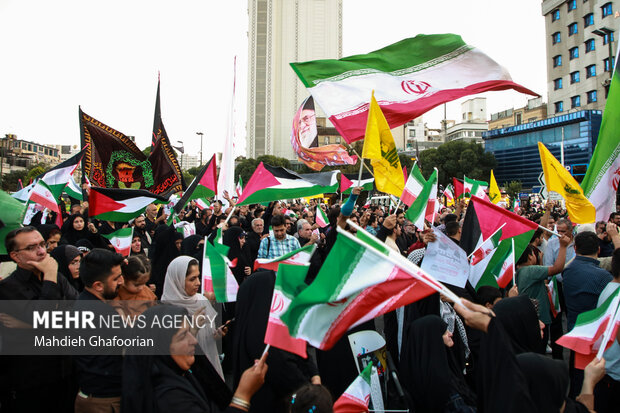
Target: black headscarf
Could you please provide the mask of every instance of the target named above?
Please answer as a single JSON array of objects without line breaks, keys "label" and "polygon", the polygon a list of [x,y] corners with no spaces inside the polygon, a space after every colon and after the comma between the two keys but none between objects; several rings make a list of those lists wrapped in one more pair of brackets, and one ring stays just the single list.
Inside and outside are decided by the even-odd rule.
[{"label": "black headscarf", "polygon": [[526,379],[530,395],[539,412],[544,413],[558,413],[564,402],[568,393],[569,385],[569,381],[568,366],[563,362],[559,360],[554,360],[539,354],[531,353],[522,353],[517,356],[517,361],[520,369]]},{"label": "black headscarf", "polygon": [[68,269],[69,263],[79,255],[82,253],[74,245],[60,245],[52,251],[50,255],[58,262],[58,272],[62,273],[68,280],[71,285],[79,292],[84,291],[84,286],[80,278],[73,278],[69,268]]},{"label": "black headscarf", "polygon": [[[93,234],[88,229],[88,218],[78,213],[70,216],[63,224],[61,229],[62,233],[62,237],[60,243],[65,244],[75,245],[76,242],[81,239],[88,239],[92,242]],[[84,219],[84,226],[82,230],[78,230],[74,229],[73,224],[78,217]]]},{"label": "black headscarf", "polygon": [[54,229],[59,229],[57,225],[53,224],[45,224],[37,226],[37,229],[42,236],[45,241],[47,241],[48,240],[50,236],[50,232]]},{"label": "black headscarf", "polygon": [[150,283],[156,284],[156,295],[160,298],[163,291],[164,280],[167,268],[171,261],[180,255],[180,251],[176,248],[175,241],[179,239],[183,239],[183,235],[176,231],[173,225],[167,226],[160,225],[155,231],[154,246],[149,251],[149,257],[152,263],[152,270]]},{"label": "black headscarf", "polygon": [[223,235],[223,244],[229,247],[228,256],[229,260],[237,260],[235,267],[231,269],[239,285],[245,280],[246,276],[244,271],[245,267],[252,267],[252,264],[248,248],[244,245],[242,248],[240,243],[239,238],[245,234],[242,228],[235,226],[226,230]]},{"label": "black headscarf", "polygon": [[181,246],[181,255],[185,255],[190,256],[196,259],[202,259],[203,249],[203,245],[199,245],[200,241],[204,239],[204,237],[197,235],[191,235],[183,239]]},{"label": "black headscarf", "polygon": [[494,306],[493,310],[503,327],[511,342],[515,354],[530,352],[541,352],[542,343],[541,332],[537,314],[534,306],[527,296],[519,296],[517,297],[502,299]]},{"label": "black headscarf", "polygon": [[[149,413],[156,411],[155,404],[170,404],[159,400],[158,396],[172,389],[181,390],[206,412],[217,411],[213,403],[223,411],[230,402],[232,394],[208,360],[200,351],[200,346],[196,345],[195,361],[189,372],[183,372],[169,355],[140,355],[140,349],[131,349],[124,358],[123,373],[123,384],[121,402],[122,411]],[[165,304],[161,304],[150,308],[143,313],[144,318],[147,326],[153,325],[153,321],[156,317],[161,320],[164,315],[175,317],[188,315],[187,310],[181,307]],[[148,338],[152,338],[157,342],[172,342],[173,337],[177,330],[169,328],[149,328],[144,332]]]}]

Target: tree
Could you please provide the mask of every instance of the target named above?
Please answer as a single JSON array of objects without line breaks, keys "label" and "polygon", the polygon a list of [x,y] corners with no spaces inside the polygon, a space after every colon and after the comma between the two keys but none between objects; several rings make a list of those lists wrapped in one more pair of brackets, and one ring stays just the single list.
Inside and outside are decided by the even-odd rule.
[{"label": "tree", "polygon": [[519,181],[511,181],[510,183],[506,182],[503,186],[505,192],[509,195],[511,200],[514,200],[522,190],[522,183]]},{"label": "tree", "polygon": [[193,167],[189,168],[185,171],[186,173],[195,177],[196,176],[197,176],[200,171],[200,170],[202,167],[200,166],[196,166],[198,167]]},{"label": "tree", "polygon": [[18,189],[18,182],[20,178],[24,186],[28,184],[28,181],[26,177],[28,174],[28,170],[15,170],[3,176],[2,177],[2,190],[9,192],[16,192]]},{"label": "tree", "polygon": [[438,170],[439,174],[439,184],[446,186],[455,177],[462,179],[464,175],[471,178],[488,182],[490,177],[490,171],[495,167],[497,163],[493,154],[489,152],[485,152],[483,147],[479,144],[471,142],[455,141],[451,141],[442,145],[437,148],[427,149],[421,152],[418,161],[423,174],[427,179],[431,174],[435,166]]}]

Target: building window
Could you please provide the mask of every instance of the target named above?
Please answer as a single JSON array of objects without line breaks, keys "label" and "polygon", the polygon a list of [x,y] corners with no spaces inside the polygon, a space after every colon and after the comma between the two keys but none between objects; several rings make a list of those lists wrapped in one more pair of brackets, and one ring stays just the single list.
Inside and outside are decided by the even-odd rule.
[{"label": "building window", "polygon": [[569,0],[567,4],[568,6],[568,10],[569,12],[575,9],[576,9],[576,0]]},{"label": "building window", "polygon": [[341,143],[341,137],[339,136],[337,137],[336,138],[336,143],[339,144]]},{"label": "building window", "polygon": [[328,145],[329,143],[329,137],[325,137],[324,140],[324,145]]},{"label": "building window", "polygon": [[591,13],[590,13],[584,16],[584,28],[594,24],[593,18],[593,14]]},{"label": "building window", "polygon": [[521,113],[517,113],[515,116],[515,121],[516,125],[520,125],[522,122],[522,115]]},{"label": "building window", "polygon": [[[605,72],[610,71],[609,64],[609,58],[605,58],[603,61],[604,65],[604,70]],[[614,65],[615,60],[613,57],[612,60],[612,68]]]},{"label": "building window", "polygon": [[575,72],[570,73],[570,83],[572,84],[581,82],[580,81],[580,75],[579,71],[575,71]]},{"label": "building window", "polygon": [[552,43],[553,45],[557,44],[561,42],[561,36],[560,32],[556,32],[552,34]]},{"label": "building window", "polygon": [[613,32],[609,34],[606,34],[603,38],[603,44],[606,45],[607,45],[611,38],[612,43],[614,40],[614,34]]},{"label": "building window", "polygon": [[592,91],[587,92],[587,103],[593,103],[597,101],[597,92],[596,90],[592,90]]},{"label": "building window", "polygon": [[586,77],[588,78],[596,76],[596,65],[591,65],[586,67]]},{"label": "building window", "polygon": [[578,95],[576,96],[571,97],[571,109],[580,107],[580,96]]},{"label": "building window", "polygon": [[554,90],[562,89],[562,78],[558,78],[554,80]]},{"label": "building window", "polygon": [[563,101],[559,101],[554,103],[555,113],[559,113],[563,111]]},{"label": "building window", "polygon": [[573,23],[568,26],[568,30],[569,36],[571,36],[578,33],[578,26],[576,22],[574,23]]},{"label": "building window", "polygon": [[558,56],[553,57],[553,67],[557,67],[562,66],[562,56],[560,55],[556,55]]},{"label": "building window", "polygon": [[572,60],[579,57],[579,49],[578,47],[574,47],[574,48],[569,49],[569,56],[570,60]]},{"label": "building window", "polygon": [[595,41],[594,39],[590,39],[585,42],[585,49],[586,53],[588,53],[595,50]]},{"label": "building window", "polygon": [[557,9],[552,12],[552,22],[556,21],[560,19],[560,13],[559,9]]},{"label": "building window", "polygon": [[409,132],[409,137],[414,138],[415,138],[416,134],[416,130],[414,129],[410,129]]},{"label": "building window", "polygon": [[612,15],[612,3],[611,2],[604,4],[601,8],[602,12],[602,16],[603,18],[607,16]]}]

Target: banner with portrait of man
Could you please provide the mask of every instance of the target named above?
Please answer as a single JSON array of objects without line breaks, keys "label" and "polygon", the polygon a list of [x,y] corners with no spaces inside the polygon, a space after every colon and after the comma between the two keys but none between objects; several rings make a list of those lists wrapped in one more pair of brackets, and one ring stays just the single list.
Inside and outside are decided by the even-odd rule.
[{"label": "banner with portrait of man", "polygon": [[294,117],[292,126],[291,141],[294,150],[300,160],[311,169],[319,171],[325,166],[350,165],[357,163],[357,157],[349,155],[345,147],[338,144],[331,144],[322,146],[318,146],[318,137],[315,108],[312,96],[309,96],[301,105]]}]

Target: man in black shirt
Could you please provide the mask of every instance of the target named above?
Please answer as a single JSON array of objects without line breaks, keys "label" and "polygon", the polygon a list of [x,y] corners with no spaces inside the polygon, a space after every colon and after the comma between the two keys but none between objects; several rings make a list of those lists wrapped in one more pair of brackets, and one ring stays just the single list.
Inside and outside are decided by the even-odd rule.
[{"label": "man in black shirt", "polygon": [[[88,355],[74,356],[74,360],[77,367],[79,391],[75,400],[75,413],[86,413],[104,411],[115,412],[120,410],[120,398],[122,391],[121,381],[122,377],[122,356],[114,353],[109,355]],[[75,307],[76,310],[97,308],[97,312],[106,315],[112,315],[116,314],[113,308],[107,304],[105,300],[112,300],[117,296],[118,290],[123,283],[121,268],[124,259],[121,255],[102,249],[93,249],[82,261],[80,267],[80,276],[85,286],[84,291],[80,294]]]},{"label": "man in black shirt", "polygon": [[[0,368],[1,380],[6,382],[9,386],[1,388],[3,401],[9,406],[2,406],[3,411],[20,412],[63,412],[70,408],[72,397],[67,370],[68,358],[61,356],[3,356]],[[16,229],[8,233],[5,239],[5,244],[8,255],[17,265],[17,269],[8,277],[0,281],[0,300],[58,300],[75,299],[79,293],[68,283],[67,278],[58,272],[58,264],[47,252],[44,239],[34,227],[30,226]],[[11,328],[16,322],[16,318],[6,314],[0,314],[0,325]],[[11,396],[8,401],[6,396],[9,392]]]}]

